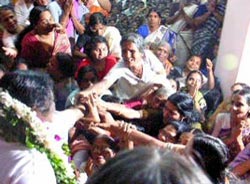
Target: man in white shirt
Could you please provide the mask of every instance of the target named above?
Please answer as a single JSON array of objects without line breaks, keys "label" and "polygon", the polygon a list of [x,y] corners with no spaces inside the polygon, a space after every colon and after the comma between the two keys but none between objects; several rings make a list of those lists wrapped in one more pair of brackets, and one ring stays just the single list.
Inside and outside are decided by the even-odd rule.
[{"label": "man in white shirt", "polygon": [[5,184],[36,184],[56,184],[56,180],[53,169],[46,155],[41,153],[34,149],[30,149],[24,146],[19,143],[12,143],[6,142],[0,138],[0,160],[1,164],[0,177],[1,180],[0,183]]},{"label": "man in white shirt", "polygon": [[145,49],[143,39],[140,35],[134,33],[130,33],[123,38],[121,42],[122,52],[122,60],[115,66],[110,71],[104,78],[104,79],[79,94],[84,96],[90,93],[94,93],[101,94],[105,90],[112,86],[113,91],[114,95],[122,99],[126,99],[128,100],[138,96],[147,89],[150,85],[155,84],[160,84],[164,86],[167,90],[170,96],[173,92],[170,83],[166,78],[166,74],[164,68],[162,64],[151,51]]}]

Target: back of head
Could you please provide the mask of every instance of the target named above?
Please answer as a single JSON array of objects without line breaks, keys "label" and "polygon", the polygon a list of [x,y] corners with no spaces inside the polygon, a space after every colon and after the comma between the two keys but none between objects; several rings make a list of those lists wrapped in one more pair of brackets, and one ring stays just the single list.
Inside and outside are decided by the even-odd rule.
[{"label": "back of head", "polygon": [[92,176],[91,176],[87,182],[87,184],[129,184],[165,184],[163,183],[172,184],[210,184],[210,182],[198,166],[195,165],[187,159],[175,153],[169,152],[163,149],[156,148],[152,147],[138,147],[133,150],[123,152],[119,154],[115,157],[107,162],[103,167]]},{"label": "back of head", "polygon": [[211,179],[215,183],[219,183],[224,181],[225,179],[225,170],[227,166],[228,162],[228,150],[225,144],[218,138],[211,136],[207,134],[198,134],[194,136],[193,141],[193,151],[197,153],[198,157],[196,161],[200,162],[201,165]]},{"label": "back of head", "polygon": [[194,104],[193,99],[189,94],[182,92],[177,92],[169,96],[168,101],[169,101],[174,105],[176,106],[180,114],[181,114],[184,116],[184,120],[188,123],[193,124],[191,123],[200,122],[201,120],[201,115],[198,111],[194,109]]},{"label": "back of head", "polygon": [[71,55],[67,53],[58,52],[56,55],[56,58],[58,62],[58,67],[61,72],[62,72],[63,76],[68,77],[73,77],[76,70],[76,65],[74,63],[73,59]]},{"label": "back of head", "polygon": [[179,112],[185,117],[189,118],[193,115],[192,114],[194,107],[193,99],[192,98],[189,94],[181,92],[177,92],[175,93],[170,96],[169,95],[168,101],[169,101],[177,107]]},{"label": "back of head", "polygon": [[45,114],[49,112],[54,102],[53,89],[53,83],[49,76],[48,75],[37,72],[29,71],[13,71],[15,72],[10,72],[5,74],[0,81],[0,86],[3,90],[7,90],[12,97],[15,98],[30,107],[39,112],[43,114]]}]

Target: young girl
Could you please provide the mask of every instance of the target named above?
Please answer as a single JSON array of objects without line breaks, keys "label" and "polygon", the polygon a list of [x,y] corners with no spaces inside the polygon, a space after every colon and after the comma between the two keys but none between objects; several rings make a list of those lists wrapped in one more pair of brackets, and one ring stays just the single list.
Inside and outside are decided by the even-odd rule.
[{"label": "young girl", "polygon": [[201,89],[203,82],[203,77],[202,73],[198,70],[193,70],[187,75],[186,82],[186,87],[181,90],[184,91],[188,93],[194,100],[195,105],[195,109],[199,111],[200,113],[204,114],[206,109],[206,102],[204,98],[202,93],[199,90]]},{"label": "young girl", "polygon": [[116,154],[119,150],[119,148],[116,141],[111,137],[106,135],[98,135],[94,140],[91,147],[90,151],[90,155],[91,159],[88,162],[86,166],[85,170],[88,175],[89,176],[93,174],[96,170],[102,166],[110,159],[116,155]]},{"label": "young girl", "polygon": [[114,56],[110,55],[109,54],[109,49],[107,41],[104,37],[100,36],[95,36],[89,41],[85,48],[85,51],[87,55],[87,58],[82,61],[79,66],[78,69],[79,70],[83,67],[90,66],[94,67],[94,68],[97,72],[97,73],[99,80],[103,79],[103,78],[109,71],[117,62],[116,58]]},{"label": "young girl", "polygon": [[233,159],[238,153],[244,149],[245,145],[249,143],[250,138],[249,134],[250,130],[250,91],[248,88],[244,88],[243,90],[237,91],[232,95],[231,108],[230,113],[224,113],[218,114],[213,132],[212,133],[213,136],[221,138],[225,144],[229,147],[230,155],[231,159]]}]

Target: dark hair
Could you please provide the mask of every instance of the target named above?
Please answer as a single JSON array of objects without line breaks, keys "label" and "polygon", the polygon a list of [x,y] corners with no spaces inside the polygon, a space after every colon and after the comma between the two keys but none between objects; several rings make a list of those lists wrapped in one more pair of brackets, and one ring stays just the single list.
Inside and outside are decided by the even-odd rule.
[{"label": "dark hair", "polygon": [[30,25],[28,26],[22,31],[21,32],[18,36],[16,43],[15,42],[16,47],[20,53],[21,50],[21,44],[23,39],[28,32],[32,31],[37,24],[40,19],[41,12],[42,13],[46,11],[49,11],[46,7],[42,6],[35,6],[31,11],[29,15],[29,17]]},{"label": "dark hair", "polygon": [[109,52],[109,48],[108,43],[105,37],[101,36],[95,36],[93,37],[86,43],[85,50],[86,55],[91,59],[92,59],[91,51],[95,49],[96,48],[98,43],[105,43],[108,49]]},{"label": "dark hair", "polygon": [[[192,55],[188,58],[188,60],[187,61],[191,59],[192,57],[196,57],[200,58],[200,62],[201,60],[200,65],[203,65],[202,64],[203,59],[202,56],[198,55],[194,55],[196,54]],[[185,68],[187,63],[186,61]],[[200,66],[200,67],[201,67],[202,66]]]},{"label": "dark hair", "polygon": [[34,26],[35,26],[37,25],[39,20],[40,20],[40,17],[41,13],[46,12],[44,11],[49,11],[46,7],[42,6],[35,6],[31,11],[29,15],[30,26],[34,28]]},{"label": "dark hair", "polygon": [[120,148],[119,149],[118,142],[116,140],[109,136],[104,134],[100,134],[96,136],[91,144],[94,144],[96,140],[100,140],[100,139],[102,140],[109,145],[110,150],[111,149],[116,153],[118,152]]},{"label": "dark hair", "polygon": [[190,118],[192,115],[192,114],[194,107],[194,103],[192,98],[189,94],[182,92],[177,92],[168,97],[168,101],[175,105],[177,108],[180,114],[186,117]]},{"label": "dark hair", "polygon": [[167,101],[171,102],[171,103],[177,107],[179,113],[183,116],[184,116],[184,121],[191,124],[196,122],[200,122],[201,120],[201,115],[198,111],[194,109],[194,103],[193,99],[189,94],[182,92],[177,92],[169,96],[169,97]]},{"label": "dark hair", "polygon": [[154,147],[138,147],[132,150],[127,150],[120,153],[113,158],[107,161],[107,163],[96,172],[92,176],[88,178],[87,184],[150,184],[161,184],[165,183],[170,184],[209,184],[211,183],[201,169],[196,165],[191,162],[186,158],[178,154],[170,152],[165,149],[162,149]]},{"label": "dark hair", "polygon": [[122,37],[121,44],[122,45],[126,42],[131,42],[135,44],[138,49],[141,53],[144,53],[145,45],[144,40],[142,36],[136,33],[130,33],[126,34],[126,35]]},{"label": "dark hair", "polygon": [[193,144],[192,148],[195,153],[198,154],[198,157],[195,157],[196,162],[200,164],[214,183],[224,183],[225,177],[225,170],[227,166],[228,162],[228,155],[229,155],[227,147],[220,139],[207,134],[196,134],[193,139]]},{"label": "dark hair", "polygon": [[148,10],[148,11],[147,17],[149,17],[150,13],[154,12],[157,13],[160,18],[162,18],[161,12],[158,10],[160,9],[152,8]]},{"label": "dark hair", "polygon": [[76,65],[74,63],[72,56],[70,54],[61,52],[59,52],[56,54],[56,58],[58,62],[58,67],[61,72],[62,72],[63,76],[67,77],[71,77],[75,75],[74,74],[76,69]]},{"label": "dark hair", "polygon": [[[2,11],[6,11],[9,10],[13,12],[15,14],[16,14],[14,8],[14,6],[9,4],[7,5],[0,6],[0,13],[1,15]],[[1,19],[1,18],[0,17],[0,19]]]},{"label": "dark hair", "polygon": [[0,71],[4,72],[8,72],[7,71],[6,67],[2,64],[0,64]]},{"label": "dark hair", "polygon": [[167,76],[167,79],[175,81],[176,85],[177,92],[178,91],[180,90],[180,81],[175,79],[175,77],[171,76]]},{"label": "dark hair", "polygon": [[22,102],[28,106],[40,112],[45,115],[49,112],[50,112],[52,106],[54,102],[53,89],[53,82],[49,76],[49,75],[31,71],[22,71],[18,71],[10,72],[5,74],[0,81],[0,87],[8,91],[11,96]]},{"label": "dark hair", "polygon": [[175,137],[176,140],[179,140],[180,135],[185,132],[190,132],[191,128],[190,124],[186,123],[187,122],[180,121],[170,120],[166,126],[171,125],[176,129],[177,133]]},{"label": "dark hair", "polygon": [[204,80],[202,72],[199,70],[193,70],[189,72],[186,78],[186,84],[189,78],[192,74],[197,73],[200,75],[201,79],[201,84],[205,83],[204,82]]},{"label": "dark hair", "polygon": [[91,14],[91,17],[90,15],[88,26],[94,26],[98,24],[101,24],[106,25],[107,23],[105,16],[101,13],[100,12],[96,12],[96,13]]},{"label": "dark hair", "polygon": [[234,83],[231,87],[231,90],[236,86],[238,85],[242,87],[243,88],[247,87],[249,86],[245,83],[239,82]]},{"label": "dark hair", "polygon": [[27,67],[28,68],[30,61],[21,57],[20,57],[15,60],[14,70],[18,69],[18,65],[21,64],[25,64]]},{"label": "dark hair", "polygon": [[97,72],[94,67],[93,67],[89,65],[87,66],[83,66],[78,69],[75,75],[75,78],[79,86],[82,81],[82,78],[83,80],[85,74],[89,72],[93,72],[93,73],[98,81],[98,77]]}]

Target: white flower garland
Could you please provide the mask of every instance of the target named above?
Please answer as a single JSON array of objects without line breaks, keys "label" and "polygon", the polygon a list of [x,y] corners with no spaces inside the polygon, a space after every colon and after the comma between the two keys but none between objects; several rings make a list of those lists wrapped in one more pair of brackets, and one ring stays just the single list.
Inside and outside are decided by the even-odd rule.
[{"label": "white flower garland", "polygon": [[[19,101],[11,97],[9,93],[5,92],[0,88],[0,103],[2,104],[2,108],[0,112],[0,116],[1,116],[10,122],[16,122],[11,124],[14,126],[19,123],[24,123],[26,128],[26,146],[30,148],[34,148],[41,152],[45,152],[54,170],[57,179],[57,183],[68,184],[73,184],[77,183],[72,166],[69,162],[68,157],[63,149],[57,141],[53,135],[50,135],[45,122],[44,124],[37,116],[35,111],[32,111],[32,109]],[[15,112],[10,118],[6,118],[8,113],[9,114],[14,111]],[[0,130],[1,128],[1,121],[0,123]],[[15,136],[14,134],[10,136]]]}]

